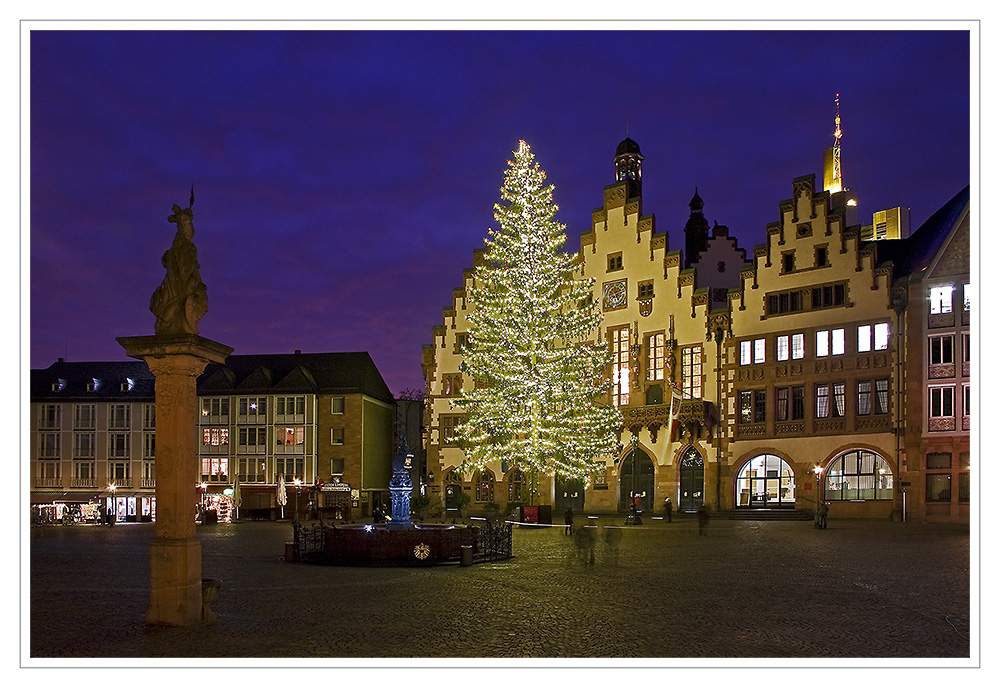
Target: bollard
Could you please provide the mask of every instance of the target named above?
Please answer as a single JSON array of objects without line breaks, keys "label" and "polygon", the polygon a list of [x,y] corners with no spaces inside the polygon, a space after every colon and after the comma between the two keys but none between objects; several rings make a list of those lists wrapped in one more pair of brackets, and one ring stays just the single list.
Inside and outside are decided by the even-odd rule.
[{"label": "bollard", "polygon": [[473,563],[473,547],[470,545],[461,545],[461,566],[471,566]]}]

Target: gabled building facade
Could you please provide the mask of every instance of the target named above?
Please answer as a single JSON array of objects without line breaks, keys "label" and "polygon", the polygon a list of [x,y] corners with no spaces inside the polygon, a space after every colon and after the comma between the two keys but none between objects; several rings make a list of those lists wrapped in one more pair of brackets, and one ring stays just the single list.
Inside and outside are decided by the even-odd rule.
[{"label": "gabled building facade", "polygon": [[[755,248],[750,261],[724,226],[708,227],[702,197],[695,191],[680,250],[671,251],[668,232],[656,232],[656,217],[643,212],[641,152],[628,138],[619,145],[614,159],[615,181],[604,189],[602,206],[593,211],[590,230],[581,236],[582,275],[595,279],[594,297],[603,307],[602,331],[612,355],[607,402],[619,406],[623,418],[618,451],[587,485],[544,475],[538,500],[559,512],[567,506],[591,513],[624,513],[633,504],[643,511],[661,512],[666,498],[679,510],[695,510],[703,501],[718,509],[815,509],[821,500],[829,503],[832,516],[968,521],[971,404],[968,242],[968,189],[905,241],[863,241],[853,195],[841,189],[818,189],[814,174],[793,179],[791,198],[778,203],[778,220],[766,226],[766,243]],[[453,402],[469,382],[459,371],[467,328],[465,295],[475,276],[469,268],[423,355],[429,495],[439,497],[442,509],[458,508],[457,494],[466,493],[473,508],[523,501],[526,475],[501,461],[473,475],[461,474],[462,451],[448,440],[462,415]]]},{"label": "gabled building facade", "polygon": [[896,354],[902,333],[893,307],[890,266],[877,266],[875,252],[861,243],[858,228],[846,225],[846,206],[833,204],[841,195],[816,190],[814,175],[794,179],[791,199],[779,203],[779,220],[767,225],[767,243],[755,248],[753,265],[744,270],[741,288],[731,293],[731,329],[726,341],[724,431],[727,441],[721,504],[748,508],[793,506],[814,508],[821,499],[831,502],[831,515],[890,517],[897,505],[898,454],[895,437],[902,409],[897,399]]},{"label": "gabled building facade", "polygon": [[[695,190],[682,243],[695,255],[670,250],[668,232],[657,232],[655,216],[643,213],[641,151],[635,142],[628,138],[618,145],[614,160],[615,181],[604,189],[602,206],[593,211],[591,229],[581,237],[582,276],[595,279],[594,297],[601,305],[604,320],[597,335],[607,340],[614,362],[607,374],[613,385],[607,401],[621,408],[625,424],[621,436],[621,451],[593,476],[591,484],[542,475],[540,501],[554,508],[614,512],[635,503],[640,510],[659,509],[668,496],[680,507],[694,509],[705,499],[705,479],[713,480],[711,461],[721,440],[712,433],[718,422],[716,365],[719,357],[713,334],[720,319],[726,322],[727,291],[737,284],[747,259],[725,227],[710,228],[703,215],[704,202]],[[462,415],[452,403],[470,381],[460,373],[461,349],[467,336],[467,291],[475,277],[472,268],[464,272],[463,287],[454,291],[452,305],[444,310],[444,323],[434,330],[434,343],[424,347],[423,360],[427,391],[427,453],[431,496],[438,495],[443,508],[457,508],[456,493],[467,493],[473,508],[522,501],[528,477],[516,467],[501,463],[469,476],[457,471],[463,459],[462,451],[450,442],[450,434]]]}]

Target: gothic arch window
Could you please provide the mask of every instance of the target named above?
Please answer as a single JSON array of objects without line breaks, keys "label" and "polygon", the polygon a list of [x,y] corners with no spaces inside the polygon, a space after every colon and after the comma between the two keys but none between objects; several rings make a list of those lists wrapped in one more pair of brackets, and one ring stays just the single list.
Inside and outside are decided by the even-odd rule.
[{"label": "gothic arch window", "polygon": [[476,481],[476,501],[485,502],[489,502],[493,501],[494,495],[494,479],[493,474],[488,470],[484,470],[478,475]]},{"label": "gothic arch window", "polygon": [[516,468],[509,473],[508,480],[508,502],[520,502],[522,493],[525,483],[524,475],[520,469]]}]

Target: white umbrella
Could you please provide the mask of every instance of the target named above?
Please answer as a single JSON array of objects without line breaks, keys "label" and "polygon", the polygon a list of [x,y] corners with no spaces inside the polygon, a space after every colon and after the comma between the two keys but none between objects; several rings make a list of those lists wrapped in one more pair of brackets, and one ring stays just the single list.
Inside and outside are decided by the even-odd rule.
[{"label": "white umbrella", "polygon": [[287,502],[287,496],[284,475],[279,475],[277,486],[277,492],[276,496],[278,504],[281,506],[281,518],[284,519],[284,507]]}]

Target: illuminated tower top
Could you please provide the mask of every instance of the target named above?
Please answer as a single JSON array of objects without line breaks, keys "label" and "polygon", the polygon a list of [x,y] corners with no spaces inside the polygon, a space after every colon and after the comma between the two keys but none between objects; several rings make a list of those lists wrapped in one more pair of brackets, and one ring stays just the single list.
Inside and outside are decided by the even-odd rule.
[{"label": "illuminated tower top", "polygon": [[824,189],[833,193],[844,190],[841,166],[841,153],[840,140],[842,136],[841,121],[839,110],[839,92],[835,99],[835,120],[834,143],[833,147],[827,149],[824,162]]}]

